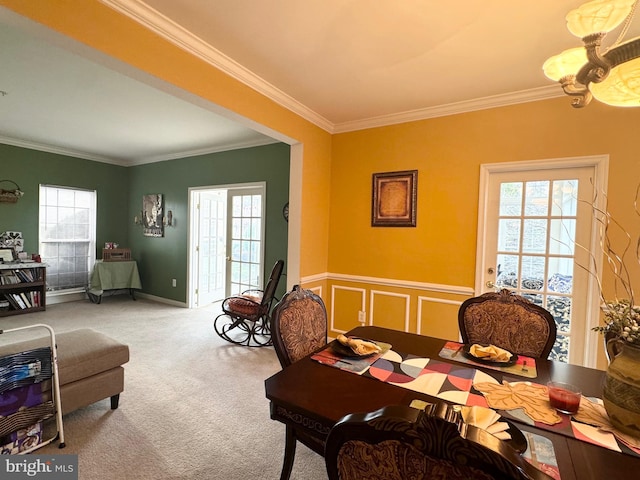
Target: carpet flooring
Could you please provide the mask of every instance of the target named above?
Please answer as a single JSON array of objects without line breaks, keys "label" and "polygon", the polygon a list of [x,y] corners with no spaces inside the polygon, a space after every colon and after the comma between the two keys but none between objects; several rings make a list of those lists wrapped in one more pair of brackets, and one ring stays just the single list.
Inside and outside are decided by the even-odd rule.
[{"label": "carpet flooring", "polygon": [[[64,416],[65,449],[59,449],[56,442],[38,450],[34,454],[79,454],[79,478],[83,480],[132,479],[176,480],[181,479],[279,479],[284,447],[284,425],[269,418],[269,404],[265,396],[264,380],[281,369],[273,348],[250,348],[227,344],[215,334],[212,325],[220,307],[216,304],[198,309],[179,308],[143,299],[134,301],[126,295],[106,296],[99,305],[86,301],[51,305],[43,312],[0,318],[0,330],[40,323],[51,325],[57,333],[80,328],[92,328],[129,345],[131,359],[125,366],[125,387],[118,410],[111,410],[107,399]],[[299,444],[291,480],[327,480],[324,459]],[[0,343],[21,340],[34,333],[12,332],[0,336]]]}]

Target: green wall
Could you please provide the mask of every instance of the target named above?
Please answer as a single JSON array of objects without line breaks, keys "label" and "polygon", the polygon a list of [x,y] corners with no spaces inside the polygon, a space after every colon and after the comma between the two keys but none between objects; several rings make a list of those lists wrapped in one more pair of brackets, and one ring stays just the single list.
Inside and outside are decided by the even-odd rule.
[{"label": "green wall", "polygon": [[[126,244],[129,222],[120,214],[128,207],[128,191],[126,187],[126,181],[128,169],[124,167],[29,149],[0,144],[0,179],[8,179],[17,183],[25,194],[16,204],[0,203],[0,232],[9,231],[22,231],[25,243],[24,250],[30,253],[38,252],[39,185],[42,184],[97,190],[97,258],[101,258],[101,246],[107,241],[113,241],[122,244]],[[11,184],[2,182],[0,188],[11,189]]]},{"label": "green wall", "polygon": [[[131,167],[129,173],[129,210],[131,219],[142,210],[142,197],[146,194],[160,193],[164,195],[165,211],[172,210],[175,227],[165,228],[165,237],[144,237],[141,227],[134,226],[132,220],[127,243],[132,250],[132,254],[138,261],[144,291],[162,297],[185,302],[188,267],[188,187],[213,186],[262,181],[266,181],[266,212],[265,279],[277,259],[287,259],[287,225],[281,213],[289,195],[289,177],[290,147],[280,143],[271,145],[204,155]],[[286,288],[286,281],[280,281],[278,298]],[[174,277],[177,281],[177,288],[172,288],[171,281]]]},{"label": "green wall", "polygon": [[[287,258],[287,225],[282,216],[282,208],[289,196],[289,146],[279,143],[270,145],[197,156],[130,167],[124,167],[23,148],[0,144],[0,179],[9,179],[17,183],[26,194],[15,204],[0,203],[0,232],[10,230],[23,232],[26,252],[38,252],[38,185],[46,184],[97,190],[97,258],[101,258],[104,242],[114,242],[132,250],[132,255],[138,262],[144,293],[181,302],[187,302],[186,286],[188,267],[188,191],[190,187],[223,185],[252,182],[266,182],[266,213],[265,278],[276,260]],[[142,209],[142,195],[161,192],[164,196],[165,211],[172,209],[175,227],[165,228],[165,237],[143,237],[142,228],[134,224],[133,219]],[[286,290],[286,281],[281,281],[278,297]],[[10,184],[2,183],[0,188],[12,189]],[[177,278],[177,287],[173,288],[170,281]]]}]

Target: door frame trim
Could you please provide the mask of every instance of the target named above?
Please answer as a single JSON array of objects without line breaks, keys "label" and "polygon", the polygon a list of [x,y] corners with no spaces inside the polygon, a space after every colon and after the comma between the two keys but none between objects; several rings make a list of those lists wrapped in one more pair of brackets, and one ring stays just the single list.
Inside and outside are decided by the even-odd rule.
[{"label": "door frame trim", "polygon": [[[480,166],[478,210],[478,226],[476,246],[476,265],[474,291],[476,296],[481,294],[485,268],[484,249],[487,232],[485,211],[488,199],[489,179],[492,174],[499,173],[536,170],[565,169],[585,167],[594,167],[594,189],[597,194],[594,202],[595,208],[601,211],[606,211],[606,203],[608,180],[609,154],[599,155],[522,161],[482,164]],[[598,284],[600,284],[603,261],[603,251],[599,248],[595,248],[599,243],[599,235],[598,222],[593,222],[590,237],[590,248],[597,271],[590,271],[588,291],[597,295],[591,294],[586,309],[587,315],[585,329],[586,334],[584,354],[582,360],[584,366],[595,368],[600,337],[597,332],[593,332],[592,328],[598,325],[600,310],[600,294]]]}]

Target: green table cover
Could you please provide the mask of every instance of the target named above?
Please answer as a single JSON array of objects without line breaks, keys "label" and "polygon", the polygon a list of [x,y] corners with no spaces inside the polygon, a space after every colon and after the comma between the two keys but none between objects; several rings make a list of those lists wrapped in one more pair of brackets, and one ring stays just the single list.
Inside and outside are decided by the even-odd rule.
[{"label": "green table cover", "polygon": [[89,293],[98,296],[102,295],[104,290],[127,289],[141,289],[141,283],[136,261],[120,261],[110,262],[96,261],[90,280]]}]

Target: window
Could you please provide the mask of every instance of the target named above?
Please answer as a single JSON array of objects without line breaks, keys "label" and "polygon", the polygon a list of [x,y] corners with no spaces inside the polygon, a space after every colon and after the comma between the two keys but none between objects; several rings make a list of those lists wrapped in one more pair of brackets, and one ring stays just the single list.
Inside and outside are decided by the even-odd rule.
[{"label": "window", "polygon": [[72,188],[40,185],[39,225],[39,249],[42,259],[47,265],[47,291],[55,292],[84,290],[88,284],[90,269],[95,260],[96,216],[96,192]]}]

